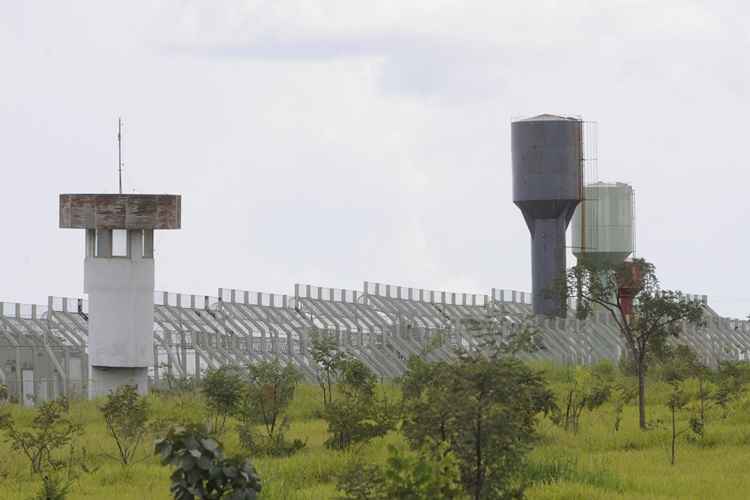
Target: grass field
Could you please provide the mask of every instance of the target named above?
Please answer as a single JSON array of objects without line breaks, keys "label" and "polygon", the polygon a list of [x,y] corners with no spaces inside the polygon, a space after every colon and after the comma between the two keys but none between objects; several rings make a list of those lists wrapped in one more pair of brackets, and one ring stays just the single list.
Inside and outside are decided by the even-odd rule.
[{"label": "grass field", "polygon": [[[615,433],[613,408],[607,406],[590,414],[584,413],[578,434],[569,433],[555,426],[548,419],[540,419],[538,426],[540,441],[530,456],[530,475],[537,481],[526,491],[529,499],[675,499],[748,499],[750,495],[750,409],[742,404],[726,418],[711,413],[703,440],[689,440],[687,432],[679,441],[676,466],[670,465],[670,429],[667,425],[669,414],[665,405],[667,386],[653,383],[650,391],[649,420],[655,422],[653,430],[642,432],[637,427],[636,407],[627,406],[620,431]],[[323,444],[326,438],[326,424],[315,416],[320,406],[320,395],[316,386],[299,386],[290,410],[291,426],[289,437],[307,439],[307,448],[291,458],[257,458],[253,461],[263,481],[262,499],[267,500],[296,499],[327,499],[336,497],[335,475],[351,457],[346,453],[327,450]],[[121,499],[126,500],[168,499],[170,469],[161,466],[151,452],[152,436],[141,450],[141,462],[125,468],[104,455],[114,453],[114,444],[107,434],[95,401],[72,402],[71,415],[85,426],[85,433],[77,443],[88,451],[88,464],[96,469],[93,473],[84,473],[74,482],[69,499]],[[38,488],[40,478],[32,477],[27,460],[2,441],[0,449],[0,500],[27,500]],[[203,418],[202,401],[196,395],[166,397],[151,395],[150,401],[153,417],[171,421]],[[385,461],[387,444],[406,446],[403,437],[394,432],[355,451],[376,464]],[[236,434],[231,428],[222,438],[228,453],[239,452]],[[11,411],[21,421],[29,422],[33,411],[13,407]],[[688,414],[686,410],[680,418],[680,428],[686,428]],[[556,386],[555,374],[551,374],[552,385]],[[388,391],[397,392],[396,387],[387,387]]]}]

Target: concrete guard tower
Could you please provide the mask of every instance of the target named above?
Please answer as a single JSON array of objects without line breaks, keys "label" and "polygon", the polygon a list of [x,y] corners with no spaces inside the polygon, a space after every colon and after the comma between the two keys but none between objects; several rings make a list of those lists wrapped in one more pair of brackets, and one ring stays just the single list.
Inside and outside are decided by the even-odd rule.
[{"label": "concrete guard tower", "polygon": [[59,228],[85,229],[85,245],[84,290],[88,295],[89,307],[88,330],[88,350],[90,370],[89,396],[94,397],[106,394],[121,385],[136,385],[140,393],[146,394],[148,382],[148,368],[153,362],[154,230],[179,229],[181,225],[181,195],[109,194],[60,194]]}]

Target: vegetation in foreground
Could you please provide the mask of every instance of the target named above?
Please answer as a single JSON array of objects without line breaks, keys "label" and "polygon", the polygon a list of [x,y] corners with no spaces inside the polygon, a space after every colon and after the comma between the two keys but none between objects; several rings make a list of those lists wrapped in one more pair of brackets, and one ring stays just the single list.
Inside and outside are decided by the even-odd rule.
[{"label": "vegetation in foreground", "polygon": [[[560,412],[537,419],[538,440],[522,472],[528,484],[525,495],[529,499],[596,498],[745,498],[750,485],[750,399],[741,386],[748,368],[742,365],[725,367],[723,378],[713,374],[701,384],[700,379],[691,376],[677,384],[687,402],[676,409],[676,460],[672,466],[672,406],[675,387],[671,366],[652,371],[648,401],[651,418],[648,431],[639,430],[638,409],[632,394],[637,386],[633,377],[621,374],[617,367],[602,365],[593,368],[540,366],[555,395]],[[286,412],[288,419],[287,439],[303,441],[306,446],[291,456],[250,456],[262,484],[261,499],[325,499],[342,497],[347,493],[336,488],[342,474],[353,474],[351,464],[378,466],[407,461],[424,464],[418,470],[456,470],[459,464],[449,460],[445,464],[427,451],[413,453],[404,434],[395,430],[344,451],[325,446],[330,437],[327,422],[321,418],[322,407],[320,387],[304,384],[298,386]],[[73,465],[59,473],[70,482],[68,499],[170,499],[171,469],[160,464],[160,457],[153,455],[153,443],[160,431],[151,426],[128,466],[117,459],[120,453],[100,409],[106,401],[70,401],[69,420],[60,430],[76,434],[58,456],[63,462],[73,455]],[[28,459],[5,439],[0,444],[0,498],[12,500],[32,499],[42,488],[42,476],[33,472]],[[174,393],[156,393],[148,396],[149,422],[207,422],[210,418],[204,394],[193,390]],[[231,416],[221,440],[227,455],[246,453],[235,430],[242,425],[241,420]],[[19,428],[30,429],[37,412],[9,405],[5,407]],[[591,396],[601,389],[602,379],[611,376],[610,398],[589,410]],[[388,385],[376,385],[375,392],[397,401],[400,388]],[[705,422],[700,434],[692,430],[702,411]],[[564,424],[567,401],[572,401],[567,431]],[[418,484],[430,483],[413,475],[409,481]],[[398,465],[379,471],[382,475],[399,469]],[[708,393],[701,410],[701,390]],[[262,423],[256,431],[264,432]]]},{"label": "vegetation in foreground", "polygon": [[451,361],[428,362],[426,356],[412,356],[398,385],[381,385],[365,363],[339,350],[334,340],[314,333],[311,353],[318,366],[318,388],[302,385],[297,370],[276,360],[210,370],[201,381],[186,381],[145,398],[126,385],[97,402],[50,401],[31,411],[15,407],[0,411],[0,427],[8,450],[0,449],[8,459],[0,463],[0,493],[6,498],[170,498],[181,500],[247,500],[282,498],[336,498],[342,500],[432,499],[605,498],[744,498],[750,433],[749,363],[725,362],[712,371],[688,347],[675,342],[685,325],[702,326],[702,308],[679,293],[660,290],[652,265],[638,260],[617,271],[577,265],[562,285],[563,295],[576,291],[580,314],[585,317],[595,307],[606,309],[617,323],[630,355],[617,367],[605,363],[590,367],[528,366],[517,354],[540,348],[533,327],[508,328],[500,314],[465,323],[482,345],[469,351],[459,348]]}]

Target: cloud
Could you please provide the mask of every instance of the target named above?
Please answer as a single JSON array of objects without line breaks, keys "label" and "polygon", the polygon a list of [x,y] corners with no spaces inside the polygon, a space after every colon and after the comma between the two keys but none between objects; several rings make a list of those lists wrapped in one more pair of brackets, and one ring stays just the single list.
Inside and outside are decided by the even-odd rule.
[{"label": "cloud", "polygon": [[161,48],[169,53],[222,60],[232,63],[242,60],[295,63],[368,60],[371,64],[378,89],[385,94],[484,100],[506,88],[513,72],[546,71],[555,72],[563,60],[582,69],[595,69],[605,57],[619,59],[627,43],[636,43],[642,57],[662,45],[686,41],[706,43],[724,38],[727,11],[698,2],[668,1],[661,2],[623,1],[592,5],[588,1],[562,2],[525,2],[522,9],[516,4],[492,1],[471,3],[451,1],[435,2],[311,2],[294,0],[285,2],[237,1],[208,6],[200,2],[167,2],[161,16],[174,19],[173,28],[160,34]]},{"label": "cloud", "polygon": [[[435,289],[486,293],[491,287],[528,289],[530,272],[528,230],[510,198],[510,117],[549,111],[578,114],[600,123],[600,176],[605,180],[632,181],[637,192],[639,252],[655,261],[666,285],[726,297],[745,297],[736,273],[748,244],[741,217],[749,211],[743,162],[745,89],[748,73],[746,3],[626,0],[607,2],[325,1],[253,1],[201,2],[169,0],[126,4],[38,2],[0,3],[0,54],[3,60],[0,135],[8,139],[0,152],[0,207],[6,232],[18,240],[3,247],[3,297],[45,303],[47,293],[75,295],[82,291],[82,235],[56,229],[56,196],[62,191],[111,191],[116,184],[114,126],[120,114],[127,120],[126,190],[183,193],[183,230],[158,235],[157,287],[176,291],[214,293],[218,285],[289,293],[295,281],[357,289],[365,279]],[[740,315],[750,304],[733,304],[731,314]]]}]

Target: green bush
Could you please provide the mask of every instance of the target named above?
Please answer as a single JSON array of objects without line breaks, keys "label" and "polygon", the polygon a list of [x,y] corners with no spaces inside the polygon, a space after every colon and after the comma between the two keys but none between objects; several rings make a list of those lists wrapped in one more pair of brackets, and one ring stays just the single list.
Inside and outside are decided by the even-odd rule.
[{"label": "green bush", "polygon": [[372,371],[360,361],[355,359],[349,359],[342,363],[340,379],[337,389],[341,396],[332,401],[324,408],[323,417],[328,424],[329,439],[325,442],[327,447],[340,450],[348,449],[351,445],[366,442],[375,437],[382,436],[395,427],[396,420],[394,408],[389,405],[386,397],[378,398],[375,393],[376,377]]},{"label": "green bush", "polygon": [[224,366],[217,369],[208,371],[201,387],[201,391],[205,398],[209,417],[208,426],[211,432],[219,435],[223,433],[229,417],[235,414],[242,399],[245,387],[242,377],[238,368],[230,366]]},{"label": "green bush", "polygon": [[260,479],[249,460],[240,458],[225,458],[220,443],[209,436],[206,429],[200,425],[189,428],[172,428],[166,436],[155,443],[155,453],[160,456],[162,465],[170,465],[176,468],[172,474],[170,491],[176,500],[217,500],[221,499],[232,500],[255,500],[261,489]]},{"label": "green bush", "polygon": [[73,422],[68,416],[69,402],[65,397],[59,399],[46,402],[40,405],[36,411],[29,430],[20,428],[10,414],[0,415],[0,430],[4,431],[13,450],[18,451],[28,459],[32,473],[41,474],[47,471],[60,469],[68,465],[66,461],[56,457],[54,453],[71,443],[74,437],[82,433],[82,425]]},{"label": "green bush", "polygon": [[100,409],[105,421],[108,432],[115,442],[118,452],[118,459],[124,465],[131,463],[147,430],[148,408],[146,398],[139,395],[134,385],[125,385],[119,387],[112,393],[107,396],[105,403]]},{"label": "green bush", "polygon": [[488,357],[478,353],[461,353],[455,362],[427,363],[419,358],[411,358],[404,378],[403,423],[402,430],[412,446],[418,449],[431,441],[447,443],[459,462],[463,485],[473,498],[515,498],[522,493],[522,477],[524,460],[536,437],[535,427],[537,414],[555,408],[553,397],[541,376],[513,357],[502,355]]},{"label": "green bush", "polygon": [[[290,456],[305,447],[305,442],[298,439],[289,442],[284,435],[289,427],[289,420],[286,413],[295,393],[295,389],[302,377],[295,367],[289,364],[283,365],[277,360],[272,361],[263,361],[248,366],[248,382],[243,397],[238,405],[237,414],[240,420],[238,430],[241,445],[253,453],[274,456]],[[265,433],[261,434],[256,431],[256,424],[260,424]]]},{"label": "green bush", "polygon": [[458,462],[453,454],[449,451],[447,443],[436,445],[429,443],[417,453],[406,453],[391,445],[388,448],[389,454],[385,466],[365,464],[357,460],[350,462],[339,477],[337,484],[338,489],[344,493],[342,500],[431,500],[439,499],[454,500],[468,498],[462,487]]}]

